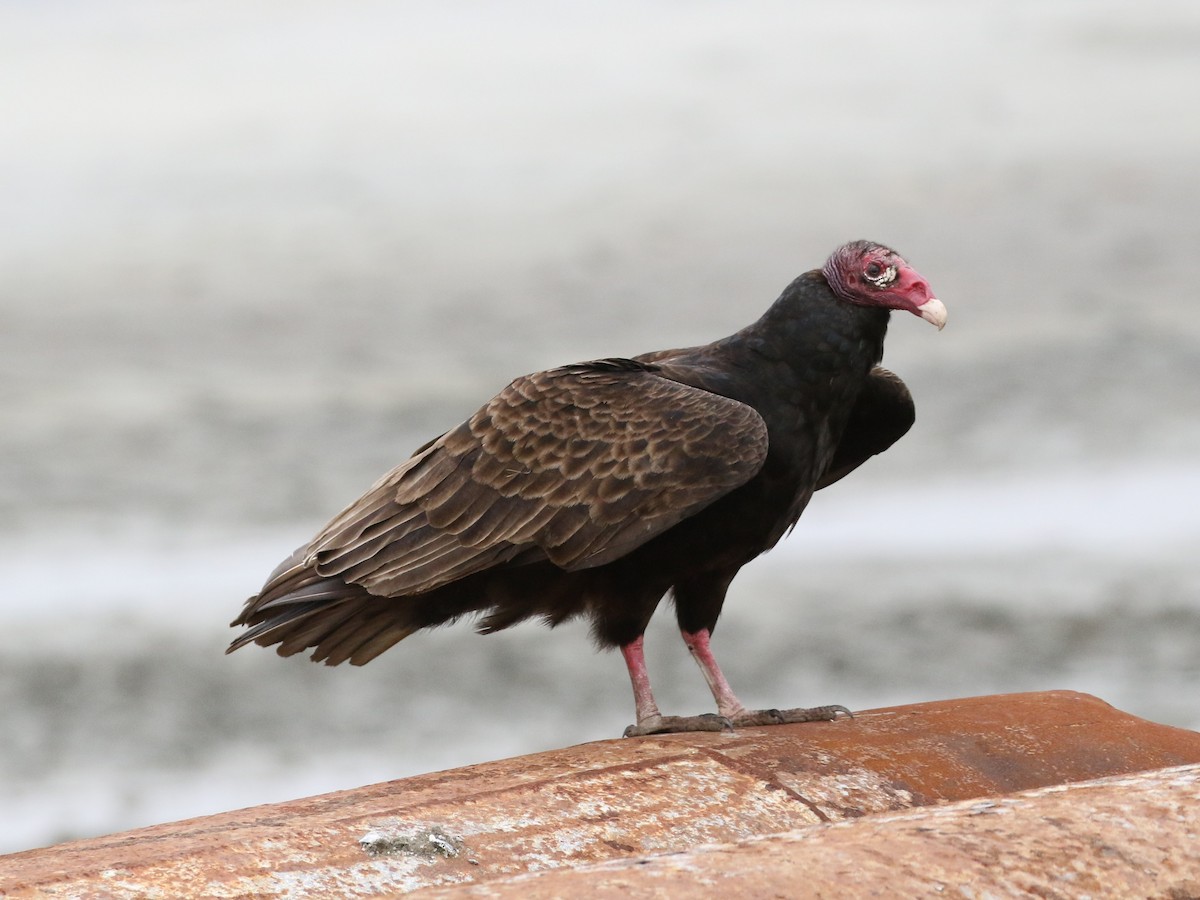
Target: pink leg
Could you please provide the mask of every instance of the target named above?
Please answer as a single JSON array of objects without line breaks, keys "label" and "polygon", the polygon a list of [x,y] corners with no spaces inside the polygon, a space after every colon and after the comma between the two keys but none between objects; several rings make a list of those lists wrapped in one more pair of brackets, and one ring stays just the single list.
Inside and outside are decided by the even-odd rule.
[{"label": "pink leg", "polygon": [[643,637],[640,636],[621,648],[633,688],[637,722],[626,729],[625,736],[632,737],[671,732],[706,731],[721,731],[731,727],[728,720],[719,716],[708,715],[691,717],[663,716],[660,712],[653,696],[644,658]]},{"label": "pink leg", "polygon": [[716,703],[719,714],[733,721],[746,713],[745,708],[735,695],[717,663],[710,647],[710,632],[705,628],[693,633],[681,632],[684,642],[700,667]]},{"label": "pink leg", "polygon": [[645,662],[643,649],[644,637],[640,636],[633,641],[621,647],[632,684],[635,702],[636,717],[639,724],[653,717],[657,717],[661,715],[653,695]]},{"label": "pink leg", "polygon": [[644,639],[642,635],[621,648],[633,687],[637,722],[625,730],[625,737],[632,737],[674,732],[721,731],[736,726],[766,725],[836,719],[839,714],[850,716],[850,710],[840,706],[829,706],[806,709],[747,711],[735,695],[720,669],[711,651],[709,630],[703,629],[693,633],[682,632],[685,643],[700,667],[717,705],[718,713],[695,716],[662,716],[654,699],[644,658]]},{"label": "pink leg", "polygon": [[694,633],[681,632],[686,645],[700,667],[716,702],[719,714],[736,726],[750,726],[835,720],[840,713],[853,718],[851,711],[844,706],[836,705],[810,708],[753,710],[747,710],[734,694],[716,661],[710,646],[710,630],[702,629]]}]

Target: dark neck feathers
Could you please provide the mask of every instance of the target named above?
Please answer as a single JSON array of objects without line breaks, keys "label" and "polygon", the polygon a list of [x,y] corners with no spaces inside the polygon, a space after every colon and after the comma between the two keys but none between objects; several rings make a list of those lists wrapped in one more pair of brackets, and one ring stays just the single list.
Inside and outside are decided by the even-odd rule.
[{"label": "dark neck feathers", "polygon": [[865,365],[868,370],[880,361],[890,313],[887,309],[861,306],[839,299],[820,270],[813,270],[795,279],[758,321],[727,339],[747,345],[762,355],[792,362],[803,367],[813,366],[839,356],[852,365]]}]

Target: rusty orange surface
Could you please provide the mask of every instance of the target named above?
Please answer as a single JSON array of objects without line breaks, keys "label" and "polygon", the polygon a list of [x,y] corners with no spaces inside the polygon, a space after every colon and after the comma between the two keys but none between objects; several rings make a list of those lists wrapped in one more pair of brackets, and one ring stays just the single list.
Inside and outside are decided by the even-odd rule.
[{"label": "rusty orange surface", "polygon": [[434,885],[476,882],[550,869],[673,852],[946,801],[988,797],[1052,785],[1200,762],[1200,735],[1131,717],[1090,696],[1067,691],[951,700],[865,712],[850,720],[743,730],[732,734],[690,734],[598,742],[289,802],[242,810],[0,857],[0,891],[7,896],[72,897],[338,897],[375,896]]},{"label": "rusty orange surface", "polygon": [[645,859],[623,860],[498,879],[480,884],[430,888],[416,893],[423,900],[478,897],[549,900],[566,897],[685,900],[714,897],[858,898],[1001,897],[1076,898],[1197,898],[1200,888],[1200,766],[1192,765],[1018,793],[992,800],[971,800],[798,830]]}]

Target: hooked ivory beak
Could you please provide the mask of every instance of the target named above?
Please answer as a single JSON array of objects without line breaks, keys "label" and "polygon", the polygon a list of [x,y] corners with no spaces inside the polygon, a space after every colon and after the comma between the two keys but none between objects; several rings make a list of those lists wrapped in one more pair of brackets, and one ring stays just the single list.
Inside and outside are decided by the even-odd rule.
[{"label": "hooked ivory beak", "polygon": [[945,325],[947,317],[947,311],[945,305],[935,297],[930,297],[927,301],[919,305],[916,310],[917,314],[922,318],[935,325],[939,331],[943,329]]}]

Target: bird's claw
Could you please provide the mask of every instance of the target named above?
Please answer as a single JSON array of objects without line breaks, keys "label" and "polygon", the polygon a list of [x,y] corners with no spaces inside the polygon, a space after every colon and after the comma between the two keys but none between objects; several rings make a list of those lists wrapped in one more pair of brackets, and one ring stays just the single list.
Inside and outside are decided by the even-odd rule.
[{"label": "bird's claw", "polygon": [[850,718],[854,717],[852,711],[840,704],[808,708],[749,710],[732,718],[733,725],[737,727],[746,727],[836,720],[840,714]]},{"label": "bird's claw", "polygon": [[648,718],[626,728],[623,737],[634,737],[670,733],[732,731],[736,727],[749,727],[824,721],[834,721],[840,716],[854,718],[852,711],[841,704],[809,708],[749,710],[731,717],[710,713],[693,716],[657,716]]},{"label": "bird's claw", "polygon": [[708,713],[695,716],[657,716],[648,718],[626,728],[623,737],[635,737],[668,733],[733,731],[733,722],[728,718],[719,714]]}]

